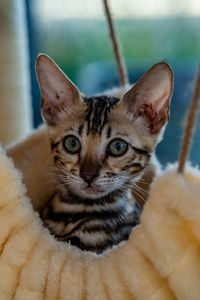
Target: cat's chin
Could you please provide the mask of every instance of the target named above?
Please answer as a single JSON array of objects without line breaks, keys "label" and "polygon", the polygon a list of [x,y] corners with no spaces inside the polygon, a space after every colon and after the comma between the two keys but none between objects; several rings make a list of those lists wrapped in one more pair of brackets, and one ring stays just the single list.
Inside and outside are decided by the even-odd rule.
[{"label": "cat's chin", "polygon": [[112,191],[101,191],[97,189],[93,188],[85,188],[85,189],[74,192],[79,196],[83,198],[95,199],[99,198],[104,197],[110,193]]}]

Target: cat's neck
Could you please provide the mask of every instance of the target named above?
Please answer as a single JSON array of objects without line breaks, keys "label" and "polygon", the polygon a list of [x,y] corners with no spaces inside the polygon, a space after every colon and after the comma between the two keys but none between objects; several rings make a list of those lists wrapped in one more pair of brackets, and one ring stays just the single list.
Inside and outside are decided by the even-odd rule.
[{"label": "cat's neck", "polygon": [[53,198],[48,206],[43,210],[43,219],[45,224],[58,240],[69,242],[83,250],[99,253],[127,239],[132,229],[139,221],[139,212],[134,205],[134,201],[132,200],[130,191],[110,193],[109,195],[95,199],[81,198],[69,190],[64,192],[59,190],[59,191]]},{"label": "cat's neck", "polygon": [[104,196],[96,198],[82,197],[81,197],[72,191],[68,189],[69,190],[64,190],[60,189],[57,193],[62,202],[68,204],[72,205],[70,204],[78,205],[80,204],[86,207],[95,205],[96,206],[104,206],[108,204],[111,205],[111,204],[116,205],[123,201],[124,205],[127,203],[131,202],[132,199],[131,190],[125,190],[127,191],[120,190],[116,190]]}]

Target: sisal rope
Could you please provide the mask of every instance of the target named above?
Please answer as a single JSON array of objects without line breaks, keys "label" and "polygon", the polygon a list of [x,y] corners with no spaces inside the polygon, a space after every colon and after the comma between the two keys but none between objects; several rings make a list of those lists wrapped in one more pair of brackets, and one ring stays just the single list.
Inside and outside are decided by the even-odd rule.
[{"label": "sisal rope", "polygon": [[120,84],[121,86],[125,86],[129,81],[128,80],[127,70],[122,56],[120,47],[119,43],[117,39],[116,33],[112,19],[109,6],[107,0],[103,0],[104,4],[105,12],[109,28],[110,32],[110,35],[112,43],[114,53],[116,60],[118,71],[119,78]]},{"label": "sisal rope", "polygon": [[194,92],[190,108],[188,114],[186,122],[186,128],[184,134],[179,157],[179,163],[178,170],[179,174],[184,172],[185,165],[189,152],[192,142],[194,130],[197,118],[198,113],[198,109],[200,102],[200,66],[199,64],[198,74],[196,80]]}]

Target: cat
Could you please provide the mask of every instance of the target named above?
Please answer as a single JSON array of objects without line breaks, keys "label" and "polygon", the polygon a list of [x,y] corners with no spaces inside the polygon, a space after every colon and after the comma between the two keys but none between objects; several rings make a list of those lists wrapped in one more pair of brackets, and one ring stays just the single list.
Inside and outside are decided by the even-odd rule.
[{"label": "cat", "polygon": [[99,254],[128,239],[133,227],[139,223],[139,211],[132,194],[137,193],[137,185],[147,174],[151,174],[148,182],[152,182],[154,173],[150,171],[153,164],[153,154],[156,146],[161,139],[169,117],[169,108],[173,87],[173,73],[169,65],[165,62],[160,62],[151,68],[131,87],[120,98],[113,96],[103,95],[91,97],[85,97],[78,89],[48,56],[40,54],[36,62],[36,71],[42,97],[41,110],[42,116],[47,128],[53,159],[55,165],[54,169],[56,184],[56,193],[41,212],[41,218],[52,234],[60,241],[65,241],[85,251],[90,251]]}]

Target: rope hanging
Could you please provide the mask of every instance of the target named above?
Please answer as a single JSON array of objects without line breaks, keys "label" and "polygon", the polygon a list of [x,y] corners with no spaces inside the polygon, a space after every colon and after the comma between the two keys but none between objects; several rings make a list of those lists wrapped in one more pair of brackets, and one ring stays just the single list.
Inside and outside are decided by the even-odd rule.
[{"label": "rope hanging", "polygon": [[186,126],[180,151],[179,158],[179,163],[178,170],[179,174],[184,172],[185,165],[191,146],[193,138],[193,135],[197,118],[198,113],[198,109],[200,101],[200,67],[199,65],[198,74],[196,80],[194,92],[192,99],[191,105],[188,114],[186,122]]},{"label": "rope hanging", "polygon": [[120,86],[125,86],[129,82],[128,78],[127,71],[120,48],[119,42],[118,42],[114,26],[111,15],[110,10],[108,5],[107,0],[103,0],[104,4],[104,7],[107,20],[109,29],[110,31],[110,35],[112,43],[114,53],[116,60],[118,71]]}]

